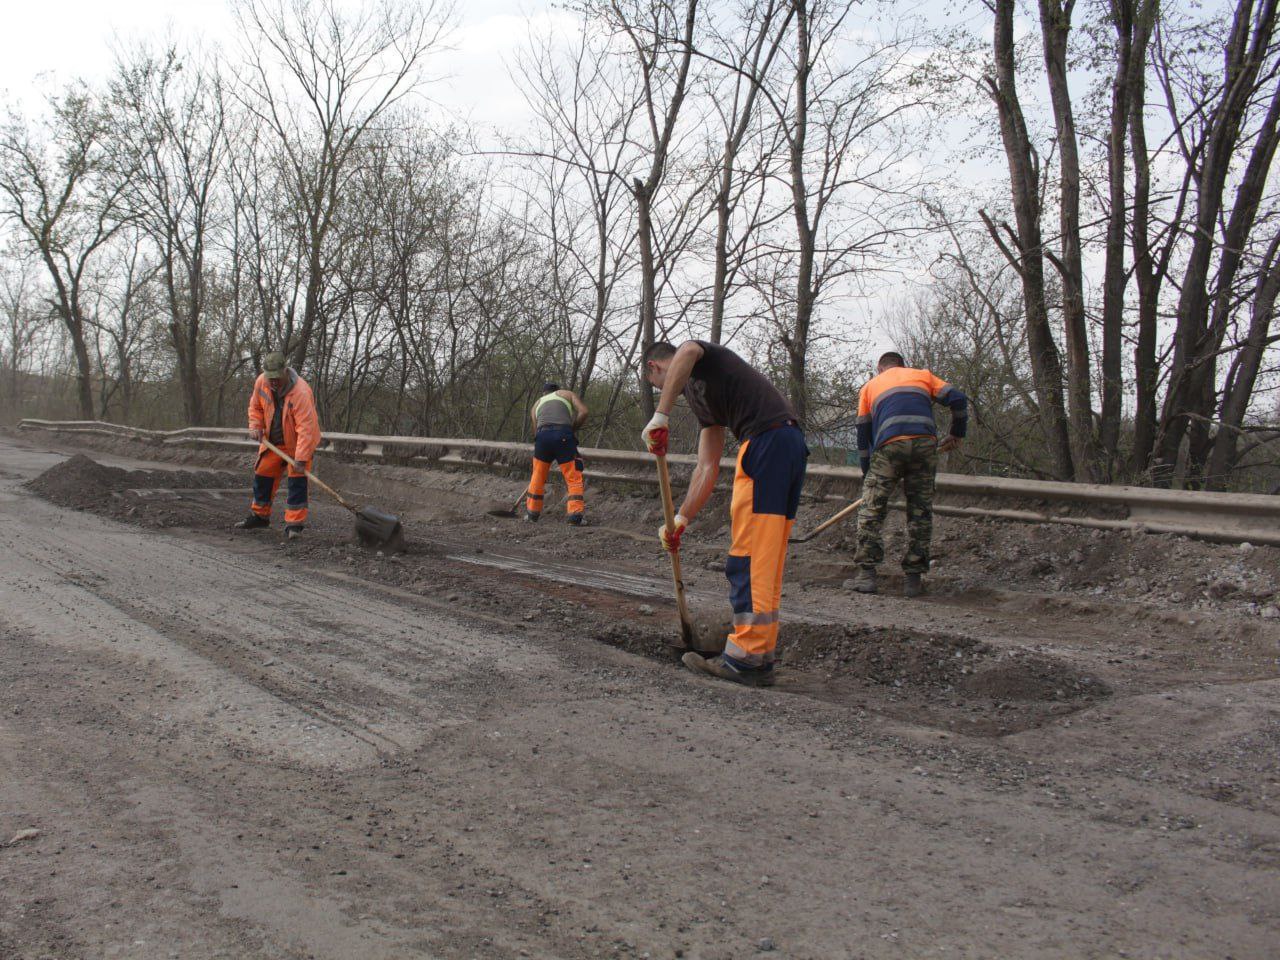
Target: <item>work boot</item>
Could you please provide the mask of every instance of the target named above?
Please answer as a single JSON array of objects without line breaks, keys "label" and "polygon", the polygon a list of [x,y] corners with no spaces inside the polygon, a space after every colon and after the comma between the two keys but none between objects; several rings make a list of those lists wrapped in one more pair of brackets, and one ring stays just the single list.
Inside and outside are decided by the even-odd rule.
[{"label": "work boot", "polygon": [[582,525],[584,517],[582,513],[568,515],[567,522],[571,525],[578,526]]},{"label": "work boot", "polygon": [[286,535],[288,540],[295,540],[300,538],[304,527],[300,524],[292,524],[286,526]]},{"label": "work boot", "polygon": [[695,673],[707,674],[725,680],[743,685],[754,687],[773,686],[776,682],[776,674],[773,666],[753,668],[735,666],[722,655],[705,657],[691,650],[683,655],[682,663]]},{"label": "work boot", "polygon": [[525,523],[535,523],[539,520],[540,514],[526,511],[524,518]]},{"label": "work boot", "polygon": [[234,525],[236,529],[250,530],[270,527],[270,520],[262,517],[255,513],[251,513],[244,519]]},{"label": "work boot", "polygon": [[861,567],[857,576],[844,582],[845,587],[859,593],[868,594],[877,594],[877,576],[875,567]]},{"label": "work boot", "polygon": [[923,592],[922,574],[918,573],[906,573],[904,577],[904,596],[908,598],[914,598],[920,596]]}]

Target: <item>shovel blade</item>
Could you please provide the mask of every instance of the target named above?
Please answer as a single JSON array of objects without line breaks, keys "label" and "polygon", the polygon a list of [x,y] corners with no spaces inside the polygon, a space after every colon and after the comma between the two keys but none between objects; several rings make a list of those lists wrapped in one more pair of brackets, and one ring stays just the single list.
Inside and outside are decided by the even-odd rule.
[{"label": "shovel blade", "polygon": [[403,549],[404,545],[402,524],[397,517],[371,507],[364,507],[356,511],[356,535],[364,546],[397,551]]}]

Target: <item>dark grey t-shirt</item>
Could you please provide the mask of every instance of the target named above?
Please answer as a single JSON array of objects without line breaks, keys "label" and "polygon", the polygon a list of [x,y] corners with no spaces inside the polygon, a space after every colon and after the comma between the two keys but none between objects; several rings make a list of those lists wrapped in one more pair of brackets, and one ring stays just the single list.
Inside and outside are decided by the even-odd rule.
[{"label": "dark grey t-shirt", "polygon": [[796,419],[796,414],[787,400],[769,380],[730,349],[703,341],[695,341],[705,353],[694,366],[683,393],[701,427],[727,426],[740,442],[782,422]]}]

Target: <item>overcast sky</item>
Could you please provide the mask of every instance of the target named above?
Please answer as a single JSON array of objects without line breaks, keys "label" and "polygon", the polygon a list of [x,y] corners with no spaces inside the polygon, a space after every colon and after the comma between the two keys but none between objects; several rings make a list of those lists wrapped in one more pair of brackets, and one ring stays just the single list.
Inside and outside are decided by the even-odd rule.
[{"label": "overcast sky", "polygon": [[[0,88],[6,100],[30,101],[44,87],[36,79],[61,83],[78,78],[101,79],[111,69],[114,49],[121,43],[162,39],[168,35],[187,40],[204,40],[234,47],[234,22],[227,4],[218,0],[41,0],[33,3],[5,3],[4,29],[0,31]],[[518,88],[510,81],[504,63],[526,40],[530,17],[543,18],[557,15],[549,0],[462,0],[450,40],[451,51],[432,60],[429,72],[446,76],[428,92],[458,113],[482,123],[507,124],[519,121],[525,109]]]},{"label": "overcast sky", "polygon": [[[40,0],[19,4],[11,1],[5,5],[4,29],[0,31],[0,100],[21,103],[29,110],[38,110],[43,91],[78,78],[92,82],[103,79],[111,69],[117,48],[145,40],[158,43],[169,36],[180,42],[220,44],[235,57],[236,31],[229,5],[223,0]],[[572,15],[556,10],[553,0],[457,0],[457,13],[449,41],[450,50],[432,57],[427,73],[442,78],[424,91],[453,117],[468,120],[480,135],[496,127],[511,131],[521,125],[528,111],[518,86],[510,77],[507,66],[526,43],[532,23],[540,33],[552,17],[573,21]],[[949,0],[900,0],[893,13],[904,16],[924,13],[935,26],[977,16],[969,6]],[[869,319],[905,290],[896,283],[864,300],[860,308],[849,302],[853,313]],[[873,327],[872,334],[877,340],[884,334]]]}]

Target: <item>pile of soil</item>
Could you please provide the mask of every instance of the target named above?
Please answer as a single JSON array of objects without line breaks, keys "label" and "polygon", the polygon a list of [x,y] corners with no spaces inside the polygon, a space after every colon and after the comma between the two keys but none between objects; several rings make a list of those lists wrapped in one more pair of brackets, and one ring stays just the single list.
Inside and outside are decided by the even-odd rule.
[{"label": "pile of soil", "polygon": [[[121,495],[133,490],[157,489],[190,490],[247,487],[244,475],[206,471],[131,470],[101,464],[82,454],[78,454],[52,467],[25,485],[43,498],[59,505],[76,509],[102,511],[113,503],[122,503]],[[107,508],[108,513],[117,512]]]}]

